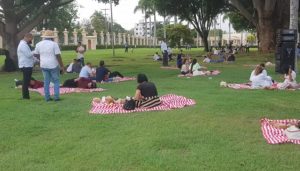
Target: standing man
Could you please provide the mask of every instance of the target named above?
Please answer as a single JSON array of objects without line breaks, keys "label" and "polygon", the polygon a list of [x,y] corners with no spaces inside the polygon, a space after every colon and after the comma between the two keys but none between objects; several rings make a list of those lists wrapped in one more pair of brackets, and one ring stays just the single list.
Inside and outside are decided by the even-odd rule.
[{"label": "standing man", "polygon": [[32,42],[33,37],[31,33],[27,33],[24,37],[20,42],[17,49],[18,61],[19,68],[20,68],[23,73],[23,77],[22,94],[23,99],[30,99],[28,87],[29,87],[30,82],[32,74],[32,70],[34,65],[34,61],[33,54],[31,50],[30,45]]},{"label": "standing man", "polygon": [[168,66],[168,51],[167,53],[168,48],[167,45],[164,40],[162,40],[161,45],[161,49],[163,56],[163,61],[162,59],[163,63],[163,66]]},{"label": "standing man", "polygon": [[128,53],[128,50],[129,46],[127,40],[124,45],[125,47],[125,53]]},{"label": "standing man", "polygon": [[76,49],[77,55],[77,59],[81,61],[81,66],[84,67],[85,66],[84,59],[85,48],[83,47],[81,42],[78,42],[77,48]]},{"label": "standing man", "polygon": [[59,95],[60,81],[59,76],[60,78],[60,72],[64,73],[64,66],[61,57],[61,52],[58,45],[54,40],[55,36],[54,37],[54,32],[50,30],[46,30],[42,36],[41,37],[45,39],[41,41],[37,44],[36,43],[35,53],[34,51],[35,56],[40,58],[40,67],[41,67],[44,78],[44,88],[45,100],[47,101],[51,101],[50,92],[49,88],[51,79],[54,84],[54,98],[55,102],[60,100]]}]

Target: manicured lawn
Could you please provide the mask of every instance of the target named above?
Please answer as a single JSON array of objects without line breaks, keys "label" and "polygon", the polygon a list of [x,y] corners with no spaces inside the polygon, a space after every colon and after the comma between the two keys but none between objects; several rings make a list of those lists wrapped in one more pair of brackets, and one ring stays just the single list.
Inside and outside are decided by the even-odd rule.
[{"label": "manicured lawn", "polygon": [[[113,170],[139,171],[150,170],[156,171],[219,170],[295,170],[300,168],[300,146],[291,144],[277,145],[268,145],[261,135],[259,118],[266,117],[273,119],[299,118],[300,110],[299,100],[300,96],[300,91],[233,90],[219,87],[220,81],[235,82],[246,82],[253,68],[242,66],[246,64],[256,64],[267,60],[273,62],[273,54],[260,55],[253,51],[250,55],[237,55],[237,62],[233,64],[202,64],[211,69],[218,69],[222,71],[221,75],[208,79],[208,77],[186,78],[178,78],[176,70],[160,70],[160,64],[151,60],[152,56],[158,49],[136,49],[134,53],[124,54],[122,50],[116,50],[117,57],[111,57],[111,51],[106,50],[88,51],[85,61],[89,61],[96,65],[102,58],[111,70],[117,70],[127,76],[135,76],[140,72],[145,73],[149,76],[150,80],[156,83],[160,95],[172,93],[196,99],[197,105],[178,110],[114,115],[92,115],[88,113],[92,98],[110,95],[117,97],[123,97],[134,94],[136,85],[135,81],[113,84],[97,85],[108,90],[100,93],[61,95],[62,101],[46,103],[38,93],[31,93],[31,101],[19,100],[22,92],[14,87],[14,78],[21,79],[21,73],[0,73],[0,170],[6,171],[17,170],[39,171],[44,170],[100,170],[106,171]],[[73,51],[63,52],[64,63],[68,64],[76,56]],[[268,67],[268,73],[276,80],[281,80],[281,76],[276,74],[273,67]],[[194,57],[203,54],[200,49],[194,49],[191,53]],[[64,74],[62,80],[78,76],[74,74]],[[33,76],[38,79],[42,79],[41,71],[36,71]],[[199,61],[204,60],[198,56]],[[175,66],[175,61],[170,63]]]}]

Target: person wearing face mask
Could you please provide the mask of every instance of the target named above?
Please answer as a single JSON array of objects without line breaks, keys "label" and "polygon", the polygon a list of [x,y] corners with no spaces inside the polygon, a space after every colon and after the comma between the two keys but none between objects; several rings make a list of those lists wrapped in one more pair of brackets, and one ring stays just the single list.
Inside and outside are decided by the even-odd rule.
[{"label": "person wearing face mask", "polygon": [[32,42],[33,37],[31,33],[26,33],[28,34],[25,34],[23,39],[20,42],[17,49],[18,63],[18,65],[21,70],[23,74],[22,96],[23,99],[30,99],[28,87],[29,87],[32,74],[32,72],[34,64],[34,59],[33,54],[31,50],[31,46],[30,45]]}]

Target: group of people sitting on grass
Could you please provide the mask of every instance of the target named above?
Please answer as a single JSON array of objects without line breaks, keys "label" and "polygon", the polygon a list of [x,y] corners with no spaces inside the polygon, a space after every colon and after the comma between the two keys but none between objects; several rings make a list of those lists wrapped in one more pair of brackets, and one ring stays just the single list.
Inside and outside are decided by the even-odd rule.
[{"label": "group of people sitting on grass", "polygon": [[[215,54],[214,54],[210,52],[206,55],[205,54],[203,62],[206,63],[216,63],[229,62],[233,62],[235,61],[235,57],[234,53],[227,53],[220,51],[219,51]],[[219,59],[214,59],[214,56],[217,56],[218,58]]]},{"label": "group of people sitting on grass", "polygon": [[195,58],[191,60],[191,58],[184,58],[183,60],[183,64],[182,64],[180,72],[182,74],[179,76],[191,76],[208,75],[212,75],[213,71],[207,70],[207,68],[200,65]]},{"label": "group of people sitting on grass", "polygon": [[[80,66],[81,70],[75,72],[80,74],[79,75],[79,77],[66,80],[62,86],[62,87],[77,88],[83,88],[88,89],[93,88],[97,88],[96,82],[109,82],[118,81],[119,79],[124,77],[122,74],[116,71],[112,72],[105,67],[104,65],[104,61],[102,60],[100,61],[99,66],[97,69],[92,68],[92,64],[88,62],[84,67],[81,68],[81,64],[79,60],[74,59],[74,62],[70,68],[74,68],[79,69]],[[43,82],[41,81],[36,80],[33,78],[31,78],[30,85],[29,87],[35,89],[43,87]],[[16,80],[15,79],[16,84],[16,88],[22,85],[22,81]]]},{"label": "group of people sitting on grass", "polygon": [[281,83],[275,83],[273,79],[270,76],[269,77],[265,68],[265,64],[263,63],[261,64],[256,66],[256,68],[252,71],[249,79],[251,82],[251,87],[255,89],[263,88],[264,89],[272,89],[276,88],[281,89],[295,89],[300,88],[296,81],[296,73],[292,69],[290,66],[285,66],[283,70],[284,72],[284,81]]}]

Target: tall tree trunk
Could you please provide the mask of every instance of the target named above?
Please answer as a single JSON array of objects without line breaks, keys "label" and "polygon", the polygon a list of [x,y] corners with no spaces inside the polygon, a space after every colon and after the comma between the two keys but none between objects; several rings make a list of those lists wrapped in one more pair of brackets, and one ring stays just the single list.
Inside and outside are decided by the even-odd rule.
[{"label": "tall tree trunk", "polygon": [[16,20],[14,16],[10,16],[10,17],[6,19],[4,39],[5,49],[8,50],[4,66],[4,70],[7,71],[14,71],[17,69],[18,65],[17,49],[19,40],[21,39],[16,35],[18,35],[17,24]]},{"label": "tall tree trunk", "polygon": [[[298,34],[298,15],[299,4],[299,0],[290,0],[290,23],[289,27],[290,29],[294,29],[297,30],[296,34]],[[294,69],[297,73],[298,72],[297,61],[298,56],[297,49],[297,41],[296,39],[295,48],[295,52],[296,56],[295,54]],[[296,36],[298,39],[298,35]]]},{"label": "tall tree trunk", "polygon": [[[167,39],[166,38],[166,16],[163,16],[163,23],[164,35],[164,39]],[[165,41],[166,41],[167,40],[165,40]]]},{"label": "tall tree trunk", "polygon": [[258,34],[259,40],[259,50],[262,52],[270,52],[274,51],[275,46],[276,42],[275,43],[276,30],[276,26],[273,25],[272,20],[271,20],[267,18],[262,18],[260,19],[259,20]]},{"label": "tall tree trunk", "polygon": [[207,52],[209,52],[209,47],[208,38],[208,34],[204,34],[202,38],[202,41],[204,46],[204,50]]},{"label": "tall tree trunk", "polygon": [[156,11],[154,11],[154,46],[156,46],[156,41],[157,37],[156,39],[157,35],[157,30],[156,23],[157,25],[156,15]]},{"label": "tall tree trunk", "polygon": [[149,35],[150,33],[150,41],[151,43],[148,42],[149,47],[153,46],[152,45],[152,40],[153,42],[152,37],[152,23],[151,14],[149,17],[149,22],[150,28],[149,26],[150,30],[148,31],[150,31]]}]

